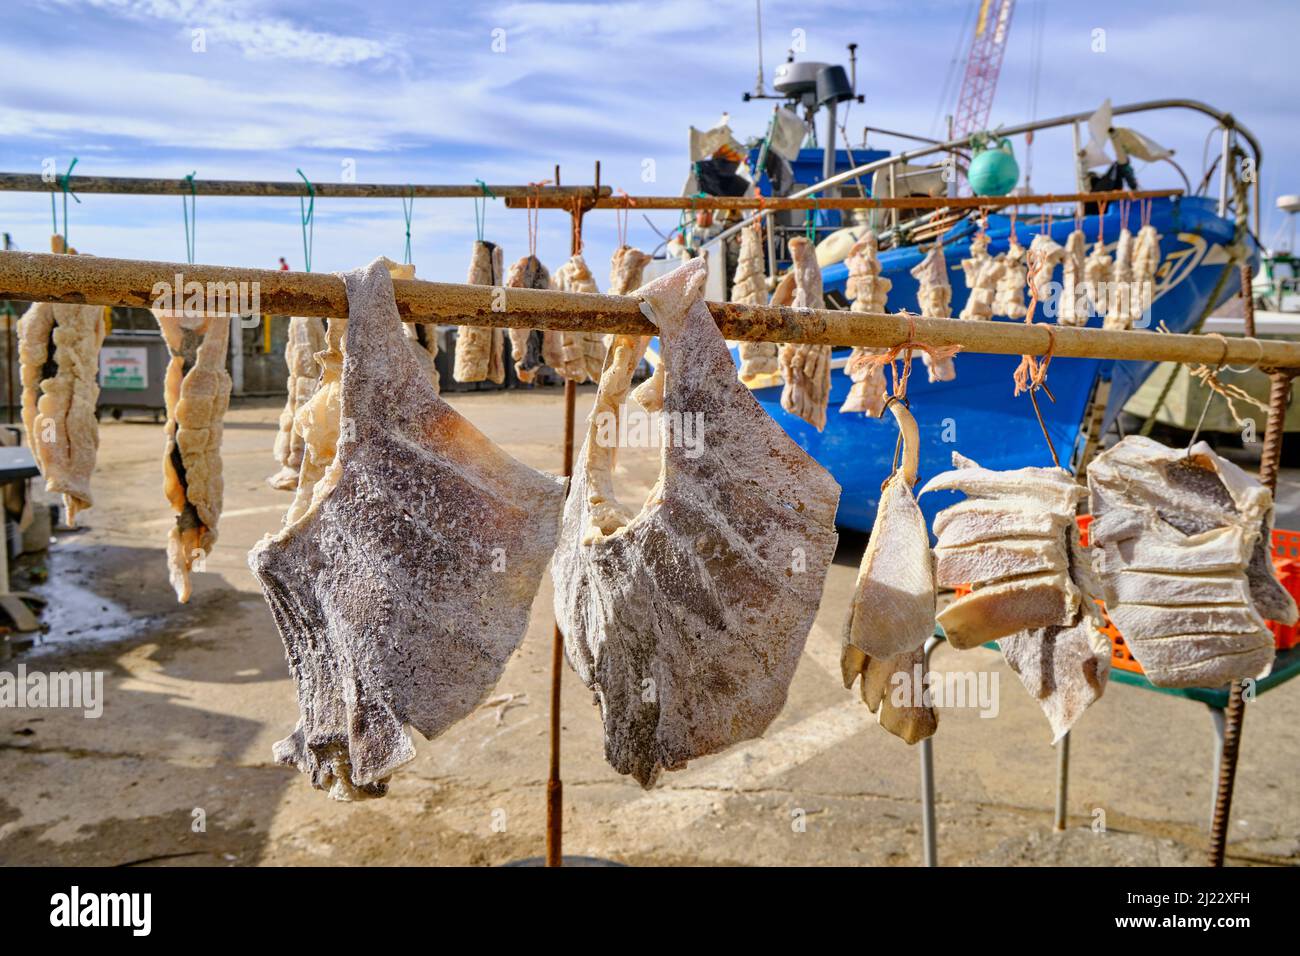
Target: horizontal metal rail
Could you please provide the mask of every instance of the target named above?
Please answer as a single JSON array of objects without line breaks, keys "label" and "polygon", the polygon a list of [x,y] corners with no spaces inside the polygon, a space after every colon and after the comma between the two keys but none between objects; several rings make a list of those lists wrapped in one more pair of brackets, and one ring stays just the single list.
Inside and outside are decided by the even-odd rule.
[{"label": "horizontal metal rail", "polygon": [[[609,186],[580,186],[377,184],[311,182],[310,192],[319,198],[496,198],[505,199],[537,195],[567,201],[612,195]],[[187,195],[250,197],[304,197],[310,193],[304,181],[285,182],[195,179],[192,184],[186,179],[83,176],[72,176],[67,179],[67,191],[85,194],[95,193],[133,195]],[[61,192],[64,188],[63,176],[46,178],[38,174],[0,173],[0,191]]]},{"label": "horizontal metal rail", "polygon": [[[620,196],[601,199],[585,203],[586,208],[626,210],[634,209],[717,210],[759,210],[858,209],[873,208],[896,209],[970,209],[1086,202],[1105,202],[1170,197],[1180,195],[1182,191],[1174,189],[1136,191],[1120,190],[1090,193],[1054,194],[972,197],[900,197],[894,198],[848,197],[775,197],[704,197]],[[559,197],[511,199],[506,202],[507,208],[568,208],[575,200]]]},{"label": "horizontal metal rail", "polygon": [[[1010,322],[977,322],[834,310],[812,310],[709,302],[708,306],[724,336],[730,339],[882,347],[917,341],[933,346],[959,346],[967,352],[1003,354],[1044,354],[1050,347],[1054,356],[1195,363],[1215,366],[1226,363],[1300,369],[1300,343],[1150,332],[1137,330],[1115,331]],[[24,252],[0,252],[0,299],[149,307],[158,301],[160,287],[179,293],[188,282],[229,290],[231,284],[246,283],[256,292],[261,313],[331,317],[348,315],[345,283],[337,275]],[[638,297],[508,288],[395,279],[394,290],[399,315],[411,322],[654,335],[657,329],[642,314]]]}]

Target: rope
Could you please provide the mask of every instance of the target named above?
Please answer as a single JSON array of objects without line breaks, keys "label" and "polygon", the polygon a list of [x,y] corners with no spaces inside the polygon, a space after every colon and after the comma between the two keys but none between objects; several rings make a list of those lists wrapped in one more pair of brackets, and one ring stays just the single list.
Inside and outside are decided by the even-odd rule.
[{"label": "rope", "polygon": [[404,263],[409,264],[412,258],[411,233],[411,226],[413,214],[414,198],[413,186],[408,185],[409,199],[405,196],[401,199],[405,223],[405,238]]},{"label": "rope", "polygon": [[[70,191],[70,177],[73,169],[78,162],[78,158],[74,156],[66,172],[60,177],[56,177],[56,181],[61,182],[63,198],[63,230],[59,230],[55,194],[51,190],[51,204],[54,234],[61,236],[63,247],[63,253],[67,253],[69,248],[68,233],[68,207],[67,202]],[[81,200],[74,193],[70,193],[76,203],[80,204]]]},{"label": "rope", "polygon": [[616,191],[624,200],[624,205],[622,209],[615,209],[616,227],[618,246],[623,247],[627,245],[628,219],[630,215],[630,207],[635,205],[635,201],[628,195],[626,191],[620,188]]},{"label": "rope", "polygon": [[474,181],[481,186],[482,196],[474,199],[476,230],[476,237],[479,242],[483,241],[486,210],[486,202],[489,198],[494,200],[497,198],[481,178]]},{"label": "rope", "polygon": [[[1237,427],[1244,428],[1247,421],[1238,413],[1235,402],[1242,401],[1252,405],[1263,412],[1268,413],[1269,409],[1268,404],[1252,396],[1237,385],[1223,382],[1218,379],[1218,373],[1224,369],[1228,350],[1227,340],[1219,333],[1207,333],[1207,336],[1219,339],[1222,345],[1223,351],[1219,361],[1213,369],[1205,365],[1196,365],[1188,368],[1189,377],[1196,379],[1209,391],[1197,424],[1188,442],[1188,454],[1199,434],[1211,403],[1216,394],[1222,396]],[[1257,339],[1253,339],[1259,350],[1259,357],[1248,368],[1257,366],[1263,355],[1262,345]]]},{"label": "rope", "polygon": [[183,178],[188,182],[190,189],[190,196],[181,195],[184,221],[186,245],[186,254],[188,263],[193,265],[195,261],[196,231],[196,195],[194,181],[195,172],[192,172]]},{"label": "rope", "polygon": [[911,371],[911,352],[920,351],[925,353],[934,361],[940,361],[952,357],[962,349],[961,345],[934,346],[917,340],[915,336],[915,321],[917,316],[905,312],[901,315],[909,321],[908,332],[905,341],[886,350],[867,356],[866,361],[872,364],[888,365],[891,369],[901,353],[907,352],[905,366],[900,383],[901,389],[900,398],[906,398],[906,383]]},{"label": "rope", "polygon": [[[1055,467],[1061,467],[1059,458],[1039,406],[1036,395],[1040,388],[1054,403],[1054,397],[1045,383],[1056,343],[1054,326],[1047,324],[1042,324],[1049,336],[1048,346],[1041,359],[1027,354],[1022,356],[1019,364],[1013,373],[1014,397],[1027,391],[1034,412]],[[1027,282],[1030,293],[1030,299],[1025,320],[1025,325],[1033,325],[1037,306],[1037,295],[1038,279],[1044,267],[1044,257],[1031,246],[1027,259]]]},{"label": "rope", "polygon": [[548,179],[528,184],[533,191],[533,195],[525,197],[525,205],[529,253],[530,257],[536,257],[536,252],[540,215],[540,188],[551,181]]},{"label": "rope", "polygon": [[312,249],[314,245],[314,210],[315,190],[312,184],[299,168],[295,170],[303,180],[308,190],[309,200],[304,204],[304,198],[300,197],[300,212],[303,240],[305,272],[311,272],[311,263]]}]

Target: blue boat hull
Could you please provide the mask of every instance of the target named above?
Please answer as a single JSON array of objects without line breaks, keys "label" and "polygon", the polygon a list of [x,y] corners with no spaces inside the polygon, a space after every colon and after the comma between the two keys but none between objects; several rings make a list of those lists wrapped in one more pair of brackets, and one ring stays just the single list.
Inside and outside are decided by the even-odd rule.
[{"label": "blue boat hull", "polygon": [[[918,356],[909,384],[910,405],[920,428],[920,481],[950,467],[953,450],[997,470],[1052,463],[1028,397],[1013,395],[1012,375],[1020,357],[958,353],[956,381],[930,384]],[[827,427],[821,432],[781,408],[779,386],[755,391],[755,396],[796,442],[833,474],[843,489],[836,523],[848,529],[871,531],[883,481],[890,472],[898,432],[891,418],[879,419],[838,411],[852,385],[842,367],[850,349],[836,349]],[[1153,201],[1150,220],[1160,233],[1162,258],[1152,309],[1154,323],[1180,333],[1194,326],[1204,311],[1224,268],[1234,224],[1215,215],[1212,201],[1195,197]],[[1051,364],[1049,383],[1055,403],[1040,395],[1039,404],[1058,455],[1067,467],[1079,440],[1089,401],[1100,379],[1112,383],[1105,420],[1107,427],[1154,368],[1154,363],[1061,358]],[[881,253],[882,271],[893,283],[888,302],[890,310],[916,309],[917,284],[908,271],[923,258],[919,249],[909,247]],[[968,294],[959,262],[967,256],[974,226],[964,222],[945,235],[945,253],[951,271],[954,316],[962,307]],[[992,255],[1008,248],[1011,223],[1006,216],[990,216],[987,227]],[[823,269],[825,291],[843,291],[847,270],[842,263]],[[952,493],[926,495],[920,503],[928,521],[956,497]],[[1112,246],[1120,230],[1120,210],[1113,204],[1104,218],[1103,235]],[[1038,221],[1017,223],[1017,239],[1026,247],[1039,230]],[[1063,244],[1075,225],[1071,218],[1051,223],[1052,238]],[[1218,297],[1220,302],[1237,293],[1239,270],[1231,269]],[[1098,216],[1088,216],[1082,224],[1090,247],[1097,237]],[[1136,202],[1129,210],[1128,225],[1135,233],[1141,224]],[[1095,316],[1088,324],[1099,328],[1103,320]]]}]

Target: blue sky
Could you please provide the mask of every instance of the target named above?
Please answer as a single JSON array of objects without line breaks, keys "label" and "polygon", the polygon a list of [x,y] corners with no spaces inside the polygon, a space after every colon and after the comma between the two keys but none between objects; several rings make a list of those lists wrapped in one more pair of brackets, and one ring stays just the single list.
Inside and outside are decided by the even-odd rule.
[{"label": "blue sky", "polygon": [[[688,125],[710,126],[726,109],[739,136],[761,133],[771,104],[740,102],[757,70],[752,0],[616,2],[282,2],[270,0],[5,0],[0,45],[4,92],[0,108],[0,170],[38,172],[47,156],[84,174],[292,180],[298,166],[315,181],[338,181],[349,158],[361,182],[524,182],[548,178],[560,162],[566,183],[589,182],[594,159],[601,159],[604,182],[633,192],[677,194],[684,176]],[[1233,112],[1263,140],[1264,238],[1272,238],[1282,220],[1271,210],[1277,193],[1300,192],[1300,138],[1292,89],[1300,4],[1289,2],[1172,2],[1019,0],[991,122],[1011,124],[1027,118],[1035,100],[1032,65],[1041,7],[1041,70],[1036,95],[1038,117],[1091,109],[1108,96],[1116,103],[1172,96],[1200,99]],[[864,0],[821,2],[764,2],[763,41],[768,80],[798,29],[806,39],[804,58],[846,63],[845,43],[859,42],[858,84],[867,101],[852,108],[846,124],[855,143],[864,125],[938,133],[945,79],[973,0]],[[197,260],[212,263],[273,267],[279,255],[303,267],[297,200],[198,198]],[[88,195],[70,206],[72,244],[99,255],[184,260],[184,233],[179,199]],[[380,254],[402,258],[402,204],[392,201],[322,200],[317,205],[313,269],[350,269]],[[424,200],[414,206],[413,253],[421,277],[456,280],[465,274],[475,227],[470,202]],[[1195,182],[1200,176],[1208,121],[1181,111],[1133,123],[1170,148]],[[24,249],[45,249],[50,229],[49,198],[39,194],[0,193],[0,225]],[[1041,191],[1073,187],[1068,133],[1041,136],[1033,149],[1033,184]],[[486,237],[504,245],[508,262],[527,251],[525,216],[496,204],[488,210]],[[614,214],[588,216],[587,256],[603,289],[615,240]],[[538,252],[554,268],[568,253],[568,216],[543,212]],[[648,250],[659,241],[639,215],[633,215],[628,240]],[[1179,185],[1171,168],[1138,170],[1146,186]],[[656,182],[640,180],[645,159],[654,159]],[[205,52],[193,52],[193,30],[204,30]],[[492,51],[494,29],[504,31],[505,51]],[[665,232],[676,216],[661,212],[652,217]],[[1105,52],[1093,52],[1097,29],[1105,30]]]}]

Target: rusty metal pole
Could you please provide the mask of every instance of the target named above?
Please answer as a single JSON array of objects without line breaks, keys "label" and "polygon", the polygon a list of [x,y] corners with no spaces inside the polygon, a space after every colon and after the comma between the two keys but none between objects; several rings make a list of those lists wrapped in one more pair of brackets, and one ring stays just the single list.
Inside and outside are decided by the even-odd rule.
[{"label": "rusty metal pole", "polygon": [[[1231,685],[1228,702],[1224,715],[1223,739],[1214,811],[1211,824],[1208,864],[1213,867],[1222,867],[1224,862],[1237,764],[1245,709],[1245,701],[1242,681],[1234,681]],[[1285,421],[1295,369],[1274,369],[1269,371],[1271,385],[1268,415],[1259,470],[1259,481],[1276,493]],[[1243,272],[1243,281],[1247,281],[1249,266]]]},{"label": "rusty metal pole", "polygon": [[[562,678],[564,663],[563,637],[557,621],[553,633],[551,669],[550,732],[550,760],[547,795],[546,867],[559,867],[563,865],[563,789],[561,771]],[[567,478],[572,475],[575,431],[576,384],[566,378],[564,389],[564,417],[563,476]],[[579,197],[572,208],[571,255],[579,255],[582,247],[583,200]],[[595,167],[596,184],[593,193],[593,201],[600,196],[600,164],[597,160]],[[555,166],[555,184],[560,183],[560,166]]]},{"label": "rusty metal pole", "polygon": [[1243,303],[1244,335],[1253,338],[1256,334],[1255,311],[1252,288],[1253,282],[1253,269],[1248,259],[1240,267],[1240,280]]}]

